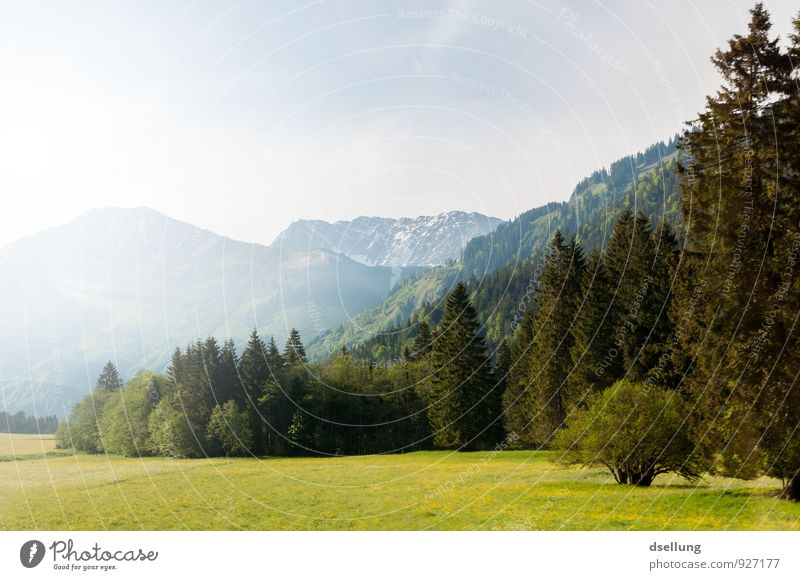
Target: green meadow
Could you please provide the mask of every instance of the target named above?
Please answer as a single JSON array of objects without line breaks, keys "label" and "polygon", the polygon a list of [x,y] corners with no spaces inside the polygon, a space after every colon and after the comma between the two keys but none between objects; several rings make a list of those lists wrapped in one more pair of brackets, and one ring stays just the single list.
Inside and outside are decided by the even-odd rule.
[{"label": "green meadow", "polygon": [[0,433],[0,457],[7,457],[12,458],[22,455],[46,453],[55,449],[55,442],[53,436],[49,435],[25,434],[16,434]]},{"label": "green meadow", "polygon": [[800,505],[774,498],[780,482],[766,478],[753,481],[709,477],[697,484],[662,475],[650,489],[616,485],[602,469],[565,468],[554,463],[550,452],[512,451],[479,453],[419,452],[411,454],[330,458],[228,459],[173,460],[161,458],[134,459],[102,455],[42,455],[52,451],[49,442],[23,435],[5,436],[3,453],[7,455],[10,438],[15,440],[14,449],[24,451],[17,460],[0,461],[0,529],[82,530],[91,529],[137,530],[531,530],[800,530]]}]

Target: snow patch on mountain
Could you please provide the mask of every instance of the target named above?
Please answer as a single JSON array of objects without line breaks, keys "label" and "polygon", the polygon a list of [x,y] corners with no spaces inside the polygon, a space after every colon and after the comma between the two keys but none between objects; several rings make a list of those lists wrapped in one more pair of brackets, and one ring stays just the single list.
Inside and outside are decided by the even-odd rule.
[{"label": "snow patch on mountain", "polygon": [[431,216],[398,219],[362,216],[349,221],[343,220],[332,223],[321,220],[297,220],[275,239],[273,246],[284,252],[307,251],[314,249],[325,249],[339,253],[363,264],[395,267],[440,265],[459,258],[462,250],[468,241],[475,237],[491,233],[503,220],[473,212],[453,211]]}]

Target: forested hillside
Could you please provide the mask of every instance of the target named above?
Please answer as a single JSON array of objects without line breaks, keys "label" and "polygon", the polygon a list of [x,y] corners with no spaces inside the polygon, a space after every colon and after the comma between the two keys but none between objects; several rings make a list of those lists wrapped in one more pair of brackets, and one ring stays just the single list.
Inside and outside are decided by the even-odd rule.
[{"label": "forested hillside", "polygon": [[665,219],[674,225],[680,218],[680,198],[674,168],[677,140],[677,135],[665,142],[661,141],[650,146],[642,152],[619,159],[606,168],[599,169],[577,184],[568,201],[561,203],[552,203],[525,212],[517,218],[499,226],[493,234],[474,238],[464,248],[462,262],[466,274],[479,277],[498,268],[530,257],[544,248],[555,231],[559,229],[566,235],[576,234],[579,241],[588,249],[605,245],[614,222],[623,207],[630,206],[634,212],[642,211],[656,223]]},{"label": "forested hillside", "polygon": [[462,261],[453,266],[428,270],[414,278],[408,279],[377,307],[366,311],[322,335],[309,344],[311,358],[321,358],[345,344],[360,354],[384,362],[398,359],[416,334],[418,320],[427,317],[437,323],[442,314],[443,298],[457,280],[465,280],[476,303],[477,312],[490,347],[514,329],[536,289],[537,281],[543,267],[544,250],[555,231],[559,230],[566,236],[574,235],[586,250],[605,247],[616,219],[625,207],[648,216],[654,225],[665,221],[680,232],[680,192],[675,165],[679,156],[676,137],[652,145],[642,152],[622,158],[593,173],[578,184],[567,202],[549,204],[529,211],[497,227],[494,233],[472,239],[465,247]]},{"label": "forested hillside", "polygon": [[[375,356],[382,361],[399,356],[398,333],[393,328],[405,336],[404,330],[410,317],[433,310],[440,298],[448,293],[459,278],[461,271],[460,265],[456,264],[424,270],[401,280],[395,287],[387,299],[373,309],[367,310],[355,316],[349,320],[323,333],[310,342],[308,349],[311,359],[321,359],[345,345],[351,345],[364,354],[363,348],[357,348],[366,340],[376,346]],[[386,349],[376,348],[382,343],[386,345]]]}]

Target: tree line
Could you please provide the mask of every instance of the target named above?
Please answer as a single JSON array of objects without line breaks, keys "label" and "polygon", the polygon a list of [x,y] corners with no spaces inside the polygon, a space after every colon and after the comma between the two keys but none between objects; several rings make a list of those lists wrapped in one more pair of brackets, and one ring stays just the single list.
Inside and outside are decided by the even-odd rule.
[{"label": "tree line", "polygon": [[393,364],[379,365],[362,351],[345,348],[321,362],[309,363],[299,334],[292,330],[283,350],[254,331],[240,356],[231,340],[221,345],[212,337],[175,351],[166,374],[140,372],[122,388],[115,370],[108,366],[93,394],[77,405],[59,431],[60,444],[88,451],[172,456],[394,453],[429,448],[469,450],[514,447],[559,449],[562,461],[605,465],[619,483],[646,486],[660,473],[675,472],[691,480],[708,471],[741,478],[769,475],[783,480],[783,497],[800,500],[800,390],[796,365],[800,344],[796,324],[800,310],[800,16],[785,49],[770,35],[770,18],[761,4],[754,6],[746,35],[736,35],[712,58],[725,83],[680,138],[676,173],[646,184],[650,190],[680,184],[681,228],[675,232],[669,210],[656,225],[630,201],[618,214],[606,243],[585,254],[581,238],[555,230],[546,249],[525,264],[530,280],[511,280],[521,293],[517,304],[503,303],[504,321],[490,329],[498,339],[489,344],[476,306],[492,302],[474,286],[459,280],[438,309],[417,313]]},{"label": "tree line", "polygon": [[68,420],[59,427],[58,445],[93,453],[104,452],[129,456],[157,455],[172,457],[291,455],[336,455],[410,451],[430,447],[423,405],[413,384],[417,371],[412,362],[382,367],[352,357],[346,348],[321,363],[308,363],[300,333],[293,329],[282,351],[272,338],[266,343],[254,329],[243,351],[239,354],[230,339],[220,344],[213,336],[175,351],[165,374],[142,370],[123,385],[112,362],[107,364],[93,392],[74,406]]},{"label": "tree line", "polygon": [[9,413],[5,411],[0,411],[0,432],[5,433],[30,434],[51,434],[55,433],[58,426],[58,420],[56,416],[44,416],[40,417],[29,415],[22,411],[14,413]]}]

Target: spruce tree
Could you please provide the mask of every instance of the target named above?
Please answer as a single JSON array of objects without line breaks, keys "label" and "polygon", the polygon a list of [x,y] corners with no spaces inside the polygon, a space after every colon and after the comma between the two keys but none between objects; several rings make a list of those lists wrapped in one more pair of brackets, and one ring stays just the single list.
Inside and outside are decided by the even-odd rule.
[{"label": "spruce tree", "polygon": [[650,269],[651,286],[644,305],[642,325],[650,330],[639,353],[640,376],[647,384],[677,387],[682,376],[672,363],[672,354],[675,344],[675,325],[671,314],[674,297],[673,286],[676,282],[675,278],[679,259],[678,242],[669,222],[664,221],[653,231],[653,259]]},{"label": "spruce tree", "polygon": [[500,418],[492,415],[492,382],[491,363],[487,356],[484,338],[480,335],[477,314],[470,301],[466,285],[459,281],[447,298],[438,336],[432,350],[432,374],[428,416],[434,435],[434,446],[466,450],[484,447],[488,444],[486,433],[491,423]]},{"label": "spruce tree", "polygon": [[669,324],[668,303],[664,303],[670,283],[669,269],[660,262],[664,257],[657,254],[656,243],[649,219],[641,212],[635,217],[630,209],[626,208],[619,216],[604,254],[604,262],[613,299],[609,311],[609,318],[612,322],[613,345],[607,366],[616,370],[606,380],[613,382],[624,377],[634,380],[643,380],[654,363],[653,358],[658,356],[657,350],[650,347],[655,323],[660,322],[656,334],[660,338]]},{"label": "spruce tree", "polygon": [[299,333],[295,328],[292,328],[284,348],[283,357],[286,365],[291,366],[304,365],[307,361],[306,352]]},{"label": "spruce tree", "polygon": [[212,409],[217,405],[223,405],[227,400],[227,394],[222,383],[221,370],[221,365],[222,351],[215,338],[211,336],[201,343],[198,343],[200,353],[202,361],[201,383],[205,401],[209,408]]},{"label": "spruce tree", "polygon": [[580,300],[581,278],[585,264],[582,247],[573,238],[566,242],[560,231],[556,230],[548,249],[537,295],[535,309],[531,323],[532,336],[528,345],[520,345],[523,353],[518,364],[522,364],[521,390],[515,412],[519,418],[506,424],[507,429],[515,422],[520,430],[515,432],[523,446],[548,445],[555,432],[563,425],[565,416],[564,393],[568,377],[573,366],[571,353],[573,346],[572,328]]},{"label": "spruce tree", "polygon": [[112,392],[121,390],[123,384],[116,367],[112,361],[108,361],[104,366],[96,384],[96,388]]},{"label": "spruce tree", "polygon": [[267,364],[267,349],[257,330],[253,329],[245,349],[242,353],[239,372],[245,392],[245,406],[250,418],[250,428],[253,438],[253,454],[258,455],[263,454],[264,450],[263,433],[259,402],[263,394],[263,390],[270,376],[270,370]]},{"label": "spruce tree", "polygon": [[795,324],[799,311],[797,266],[786,267],[797,262],[800,193],[798,189],[797,120],[797,64],[791,65],[788,57],[797,46],[797,38],[787,54],[782,53],[777,38],[772,37],[770,17],[760,2],[752,10],[747,33],[735,36],[711,58],[724,82],[684,136],[682,161],[683,213],[687,239],[685,272],[693,276],[693,283],[682,285],[673,309],[688,374],[685,386],[695,403],[694,424],[701,441],[718,460],[717,469],[734,476],[753,476],[765,472],[785,479],[784,497],[800,498],[800,457],[797,426],[800,421],[800,400],[793,363],[800,353]]},{"label": "spruce tree", "polygon": [[413,354],[415,358],[420,359],[428,358],[432,348],[433,340],[429,324],[425,320],[421,320],[418,325],[417,333],[414,339],[413,348]]},{"label": "spruce tree", "polygon": [[[528,399],[528,363],[534,335],[533,328],[533,315],[531,311],[526,311],[516,330],[509,349],[509,359],[506,383],[502,399],[502,406],[505,431],[509,434],[514,434],[519,437],[529,429],[532,419],[532,406]],[[527,444],[528,440],[520,440],[520,444]]]},{"label": "spruce tree", "polygon": [[[781,128],[778,145],[781,159],[790,167],[783,174],[783,190],[776,216],[776,228],[781,234],[781,250],[775,253],[774,260],[783,260],[784,266],[781,287],[787,291],[781,295],[785,304],[780,330],[784,332],[792,315],[796,316],[800,311],[800,276],[795,276],[793,280],[786,275],[786,265],[791,259],[795,245],[789,242],[793,234],[797,238],[797,225],[800,221],[800,136],[800,90],[797,83],[800,78],[800,11],[794,20],[785,66],[785,77],[780,99],[775,106],[778,124]],[[790,331],[783,335],[785,348],[775,368],[779,371],[770,386],[770,397],[773,401],[774,414],[768,427],[762,444],[772,462],[767,472],[771,476],[779,478],[785,483],[782,497],[800,502],[800,437],[796,426],[800,423],[800,387],[794,374],[800,353],[800,342],[797,332]]]},{"label": "spruce tree", "polygon": [[492,370],[492,391],[490,395],[490,416],[494,422],[490,434],[491,438],[498,442],[505,439],[506,444],[516,442],[516,434],[506,433],[505,427],[504,398],[508,386],[512,360],[512,352],[508,339],[502,339],[495,352],[495,363]]},{"label": "spruce tree", "polygon": [[238,375],[239,360],[233,340],[229,338],[224,342],[219,363],[219,380],[218,388],[219,394],[218,398],[223,403],[233,399],[240,408],[244,408],[244,395]]},{"label": "spruce tree", "polygon": [[565,393],[565,405],[567,412],[587,404],[587,396],[592,392],[603,391],[622,375],[622,359],[614,344],[614,331],[617,322],[611,309],[613,296],[611,282],[599,249],[595,248],[589,256],[582,277],[581,303],[572,329],[573,341],[571,356],[575,365],[568,379],[568,388]]},{"label": "spruce tree", "polygon": [[213,375],[213,369],[210,374],[204,358],[204,343],[199,340],[192,344],[188,345],[184,352],[184,360],[183,364],[185,376],[183,381],[179,383],[176,393],[180,407],[179,411],[187,423],[192,436],[190,440],[192,451],[188,455],[200,457],[208,453],[203,444],[206,440],[206,430],[209,417],[214,405],[213,387],[210,379]]},{"label": "spruce tree", "polygon": [[273,374],[279,373],[286,363],[280,352],[273,335],[271,336],[267,346],[267,362],[270,369]]},{"label": "spruce tree", "polygon": [[[654,326],[664,305],[658,303],[659,293],[655,288],[664,282],[668,285],[668,280],[655,280],[656,270],[660,273],[663,269],[657,266],[657,260],[652,228],[648,217],[639,211],[634,221],[631,250],[627,269],[621,280],[632,294],[632,299],[627,303],[619,302],[623,324],[618,330],[622,335],[625,372],[628,380],[641,381],[654,362],[642,355],[648,346]],[[666,321],[666,311],[662,317]]]},{"label": "spruce tree", "polygon": [[522,404],[525,415],[529,420],[518,434],[522,443],[529,445],[549,445],[554,434],[563,425],[565,417],[564,392],[568,378],[573,366],[571,354],[574,341],[571,330],[576,316],[580,298],[581,279],[585,263],[582,248],[573,238],[566,242],[558,229],[550,244],[536,299],[535,312],[533,318],[533,338],[524,359],[528,387],[522,394]]}]

